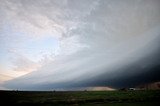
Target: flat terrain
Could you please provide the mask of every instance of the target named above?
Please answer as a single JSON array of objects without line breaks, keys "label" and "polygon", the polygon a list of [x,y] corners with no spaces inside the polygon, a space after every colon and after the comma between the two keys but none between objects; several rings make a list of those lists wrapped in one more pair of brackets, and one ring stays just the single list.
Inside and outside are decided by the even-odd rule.
[{"label": "flat terrain", "polygon": [[54,92],[55,91],[0,91],[0,106],[8,104],[13,105],[20,105],[24,106],[25,105],[44,106],[53,106],[51,105],[58,106],[68,106],[66,105],[75,106],[91,106],[89,105],[96,106],[129,106],[151,106],[156,105],[160,103],[160,90],[149,91],[145,90],[147,91],[66,91],[62,92],[58,91]]}]

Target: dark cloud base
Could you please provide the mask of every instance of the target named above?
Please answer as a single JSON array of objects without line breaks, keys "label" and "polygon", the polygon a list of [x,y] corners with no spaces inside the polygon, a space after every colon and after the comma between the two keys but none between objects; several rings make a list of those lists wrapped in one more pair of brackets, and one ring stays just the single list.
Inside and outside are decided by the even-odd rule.
[{"label": "dark cloud base", "polygon": [[157,47],[155,52],[152,53],[147,56],[145,56],[139,60],[138,60],[133,63],[129,63],[122,66],[115,70],[107,71],[104,69],[101,71],[105,73],[89,78],[78,78],[72,81],[67,82],[67,81],[55,83],[51,83],[35,84],[27,84],[17,85],[18,83],[9,82],[4,85],[5,87],[13,89],[32,90],[54,90],[52,89],[59,90],[65,90],[75,88],[85,87],[98,86],[109,86],[114,88],[131,87],[132,87],[143,84],[148,83],[159,81],[160,81],[160,55],[160,47]]},{"label": "dark cloud base", "polygon": [[123,66],[117,70],[110,73],[109,74],[105,73],[99,76],[89,83],[90,84],[93,86],[100,86],[98,85],[105,86],[110,86],[118,88],[125,87],[132,87],[143,84],[148,83],[159,81],[160,81],[160,49],[157,49],[157,51],[150,55],[129,65],[125,66]]},{"label": "dark cloud base", "polygon": [[[97,77],[97,79],[91,79],[86,81],[74,82],[75,81],[71,82],[57,83],[58,84],[54,83],[55,84],[50,83],[41,85],[36,85],[24,86],[26,85],[20,86],[19,84],[18,89],[16,86],[12,86],[13,89],[28,90],[65,90],[83,88],[87,87],[102,86],[109,86],[115,88],[132,87],[133,87],[144,84],[149,83],[160,81],[160,65],[159,65],[150,69],[148,72],[135,75],[122,76],[115,78],[111,78],[109,79],[104,77],[105,76],[105,74],[102,79],[102,76]],[[113,74],[115,74],[114,72]]]}]

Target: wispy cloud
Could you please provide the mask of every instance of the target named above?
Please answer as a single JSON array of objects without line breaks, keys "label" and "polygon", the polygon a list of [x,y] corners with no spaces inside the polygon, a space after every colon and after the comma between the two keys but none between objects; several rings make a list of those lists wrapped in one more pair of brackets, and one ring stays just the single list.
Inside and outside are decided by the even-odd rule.
[{"label": "wispy cloud", "polygon": [[41,65],[31,60],[30,60],[27,58],[23,56],[17,56],[16,58],[12,60],[13,62],[14,67],[13,70],[16,71],[20,71],[28,73],[34,71],[38,69],[38,67],[42,66]]},{"label": "wispy cloud", "polygon": [[88,1],[86,1],[84,5],[83,1],[79,2],[72,0],[74,1],[67,1],[69,0],[64,1],[46,0],[48,1],[39,0],[41,1],[34,0],[36,1],[26,1],[16,0],[14,1],[8,0],[1,2],[1,11],[3,14],[2,18],[7,21],[8,21],[12,24],[13,24],[15,29],[21,30],[26,32],[33,36],[55,36],[59,38],[63,37],[64,34],[65,36],[67,35],[62,33],[67,33],[72,29],[77,27],[77,25],[82,24],[81,18],[85,17],[88,13],[89,15],[93,8],[94,9],[98,2],[96,1],[92,2]]}]

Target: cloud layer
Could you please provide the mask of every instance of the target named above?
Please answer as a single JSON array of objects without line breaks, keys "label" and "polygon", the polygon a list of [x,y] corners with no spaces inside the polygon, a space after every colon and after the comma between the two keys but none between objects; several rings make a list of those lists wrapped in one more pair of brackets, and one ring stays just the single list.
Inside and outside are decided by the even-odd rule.
[{"label": "cloud layer", "polygon": [[[39,38],[43,39],[47,37],[52,37],[53,39],[57,39],[59,49],[58,54],[51,59],[49,63],[45,64],[35,71],[21,77],[12,80],[5,83],[5,86],[12,89],[47,89],[74,87],[95,86],[108,85],[107,84],[114,86],[124,78],[127,78],[136,75],[140,75],[143,73],[152,72],[151,68],[160,64],[159,63],[154,55],[158,57],[159,49],[158,43],[160,36],[160,13],[159,0],[136,0],[132,1],[124,0],[119,1],[119,0],[114,1],[108,0],[83,0],[79,1],[75,0],[44,0],[22,0],[6,0],[0,2],[0,10],[2,15],[0,17],[3,21],[0,26],[11,25],[13,30],[23,32],[27,36],[35,39]],[[30,61],[28,66],[32,66]],[[151,77],[148,81],[153,81]],[[24,64],[27,60],[25,58]],[[115,79],[115,81],[111,80]]]}]

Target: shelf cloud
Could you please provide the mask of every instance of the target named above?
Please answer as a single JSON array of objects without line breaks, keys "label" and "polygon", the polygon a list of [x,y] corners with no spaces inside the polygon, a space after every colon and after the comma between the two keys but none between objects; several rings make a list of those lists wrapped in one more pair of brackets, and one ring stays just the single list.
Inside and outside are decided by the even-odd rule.
[{"label": "shelf cloud", "polygon": [[[159,45],[160,39],[160,0],[136,0],[132,1],[124,0],[79,0],[81,1],[73,0],[8,0],[4,0],[0,2],[0,19],[3,20],[0,24],[1,29],[0,32],[0,41],[4,41],[3,45],[2,50],[14,50],[24,58],[16,56],[16,62],[10,64],[20,68],[17,70],[29,70],[23,76],[17,77],[5,82],[2,86],[8,89],[35,90],[67,89],[77,87],[92,87],[101,86],[124,87],[134,86],[139,84],[151,82],[160,80],[159,76],[160,62],[159,63],[160,55],[159,57],[160,49]],[[13,57],[13,52],[5,54],[8,56]],[[17,71],[12,68],[11,71]],[[9,57],[8,61],[11,61]]]}]

